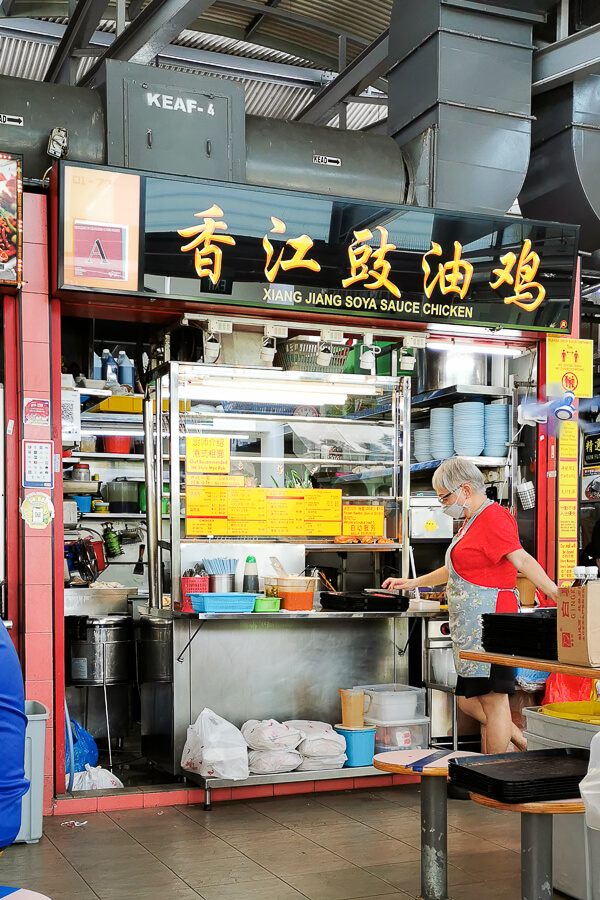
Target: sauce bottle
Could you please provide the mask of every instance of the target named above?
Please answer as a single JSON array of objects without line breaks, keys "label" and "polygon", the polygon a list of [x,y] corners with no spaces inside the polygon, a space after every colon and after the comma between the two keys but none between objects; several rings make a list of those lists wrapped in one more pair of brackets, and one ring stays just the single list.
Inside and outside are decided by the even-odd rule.
[{"label": "sauce bottle", "polygon": [[254,556],[248,556],[246,560],[243,579],[243,593],[259,593],[259,578],[256,560]]}]

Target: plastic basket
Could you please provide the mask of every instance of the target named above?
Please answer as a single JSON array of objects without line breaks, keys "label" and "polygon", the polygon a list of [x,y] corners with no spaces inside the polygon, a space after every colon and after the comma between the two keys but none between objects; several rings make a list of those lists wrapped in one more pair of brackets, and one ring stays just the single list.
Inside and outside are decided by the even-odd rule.
[{"label": "plastic basket", "polygon": [[209,580],[208,576],[193,576],[191,577],[182,577],[181,584],[182,597],[189,600],[192,593],[204,593],[208,592],[209,586]]},{"label": "plastic basket", "polygon": [[294,338],[279,344],[278,349],[278,360],[282,368],[289,371],[343,372],[349,350],[349,346],[343,345],[331,344],[332,353],[330,363],[327,367],[317,366],[317,358],[319,351],[319,342],[307,340],[303,338]]},{"label": "plastic basket", "polygon": [[193,609],[195,613],[250,613],[253,611],[256,597],[255,593],[192,593],[190,597]]},{"label": "plastic basket", "polygon": [[540,708],[540,712],[545,715],[591,725],[600,726],[600,701],[572,701],[567,702],[548,704]]},{"label": "plastic basket", "polygon": [[281,602],[281,598],[277,597],[256,597],[254,608],[254,612],[277,612],[280,610]]}]

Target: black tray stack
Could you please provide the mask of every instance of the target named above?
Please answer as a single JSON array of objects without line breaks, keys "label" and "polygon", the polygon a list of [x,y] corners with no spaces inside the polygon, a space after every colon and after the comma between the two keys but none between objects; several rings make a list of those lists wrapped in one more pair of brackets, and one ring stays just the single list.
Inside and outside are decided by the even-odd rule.
[{"label": "black tray stack", "polygon": [[543,608],[530,613],[504,613],[486,614],[482,615],[483,629],[482,641],[485,652],[507,654],[538,659],[558,660],[557,643],[557,608]]}]

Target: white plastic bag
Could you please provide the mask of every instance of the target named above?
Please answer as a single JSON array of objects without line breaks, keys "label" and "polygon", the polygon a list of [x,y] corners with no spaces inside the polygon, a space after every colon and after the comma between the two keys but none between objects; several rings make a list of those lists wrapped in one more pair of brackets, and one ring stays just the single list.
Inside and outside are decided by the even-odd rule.
[{"label": "white plastic bag", "polygon": [[207,777],[215,777],[234,780],[240,780],[248,778],[248,750],[246,742],[239,729],[208,708],[205,708],[198,717],[195,723],[188,727],[186,741],[182,755],[181,767]]},{"label": "white plastic bag", "polygon": [[588,773],[580,783],[580,791],[585,807],[585,819],[588,827],[596,830],[600,830],[600,732],[592,738],[590,749],[590,757],[588,769]]},{"label": "white plastic bag", "polygon": [[336,732],[330,724],[318,721],[302,720],[290,720],[282,724],[296,729],[305,734],[305,738],[296,749],[305,757],[326,758],[338,757],[346,751],[346,741],[344,736]]},{"label": "white plastic bag", "polygon": [[298,771],[317,771],[342,768],[348,758],[345,752],[336,756],[328,757],[312,757],[304,756],[301,764],[298,768]]},{"label": "white plastic bag", "polygon": [[302,757],[296,750],[262,750],[249,752],[249,768],[251,773],[256,774],[277,774],[289,772],[296,770],[302,762]]},{"label": "white plastic bag", "polygon": [[304,733],[288,724],[282,724],[273,719],[260,721],[256,720],[249,720],[242,727],[242,733],[249,747],[253,750],[278,750],[295,749],[305,737]]},{"label": "white plastic bag", "polygon": [[[93,767],[86,763],[85,770],[74,774],[72,791],[83,791],[119,788],[125,787],[118,777],[108,770],[99,766]],[[66,783],[68,784],[69,776],[67,775]]]}]

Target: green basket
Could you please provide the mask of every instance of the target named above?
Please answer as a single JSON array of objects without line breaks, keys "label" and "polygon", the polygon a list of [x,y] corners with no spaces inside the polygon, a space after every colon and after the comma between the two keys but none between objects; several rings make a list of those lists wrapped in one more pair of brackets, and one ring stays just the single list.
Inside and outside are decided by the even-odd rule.
[{"label": "green basket", "polygon": [[332,352],[331,362],[327,367],[317,366],[317,358],[319,350],[319,342],[311,341],[301,338],[293,338],[278,345],[278,361],[283,369],[289,371],[306,371],[330,373],[343,372],[350,347],[346,345],[331,344]]},{"label": "green basket", "polygon": [[254,612],[276,612],[280,610],[281,598],[275,597],[257,597],[255,601]]}]

